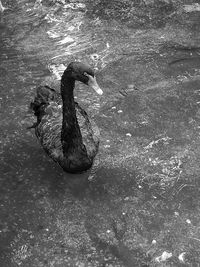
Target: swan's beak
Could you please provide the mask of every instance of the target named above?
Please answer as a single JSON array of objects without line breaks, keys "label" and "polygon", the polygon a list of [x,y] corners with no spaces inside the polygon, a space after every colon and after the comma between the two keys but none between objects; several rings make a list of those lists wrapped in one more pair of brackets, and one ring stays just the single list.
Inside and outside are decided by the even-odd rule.
[{"label": "swan's beak", "polygon": [[93,78],[91,75],[87,75],[88,79],[89,78],[88,82],[88,86],[92,88],[93,90],[94,88],[94,90],[97,94],[102,95],[103,93],[102,89],[100,88],[96,80],[96,79],[95,75]]}]

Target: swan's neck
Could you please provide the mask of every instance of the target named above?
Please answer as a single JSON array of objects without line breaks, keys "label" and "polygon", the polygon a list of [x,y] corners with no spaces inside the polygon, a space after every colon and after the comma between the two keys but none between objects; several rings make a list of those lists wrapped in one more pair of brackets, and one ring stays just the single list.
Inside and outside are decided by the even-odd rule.
[{"label": "swan's neck", "polygon": [[69,78],[65,79],[65,83],[61,82],[61,92],[63,103],[63,118],[62,129],[61,138],[63,149],[64,156],[68,156],[75,151],[84,149],[84,146],[82,141],[82,137],[78,123],[76,115],[76,111],[75,107],[74,96],[73,92],[75,85],[75,80],[69,77]]}]

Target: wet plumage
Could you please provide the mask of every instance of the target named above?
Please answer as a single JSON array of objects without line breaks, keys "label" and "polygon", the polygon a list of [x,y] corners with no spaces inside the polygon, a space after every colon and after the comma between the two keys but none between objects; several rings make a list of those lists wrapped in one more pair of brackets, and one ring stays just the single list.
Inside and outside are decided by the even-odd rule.
[{"label": "wet plumage", "polygon": [[88,85],[100,94],[102,94],[101,90],[98,86],[95,79],[93,70],[88,66],[82,63],[75,62],[70,64],[63,74],[61,81],[61,94],[58,93],[53,89],[47,86],[41,86],[37,89],[35,98],[31,105],[32,110],[37,118],[37,121],[34,125],[36,135],[47,154],[62,167],[65,172],[78,173],[89,169],[92,165],[94,158],[97,153],[99,144],[99,132],[98,128],[92,120],[90,123],[87,113],[74,101],[73,92],[75,84],[75,80],[78,80]]}]

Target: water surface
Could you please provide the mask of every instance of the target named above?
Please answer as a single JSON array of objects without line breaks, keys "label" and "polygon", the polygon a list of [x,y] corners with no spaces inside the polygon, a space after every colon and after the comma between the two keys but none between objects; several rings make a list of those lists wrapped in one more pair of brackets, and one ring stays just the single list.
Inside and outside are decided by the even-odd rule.
[{"label": "water surface", "polygon": [[[0,254],[0,266],[42,266],[197,266],[200,261],[199,204],[199,163],[200,153],[199,148],[200,88],[199,5],[193,5],[193,1],[118,1],[47,1],[7,0],[2,3],[10,9],[1,14],[0,31],[0,60],[1,143]],[[48,84],[59,90],[60,76],[67,65],[74,59],[89,63],[96,69],[97,79],[104,92],[102,98],[83,85],[78,83],[75,94],[78,102],[96,122],[101,131],[101,140],[99,152],[92,170],[80,175],[65,174],[52,160],[47,157],[37,141],[34,132],[26,129],[36,120],[29,111],[28,107],[34,95],[35,88],[40,84]],[[162,258],[163,252],[168,252],[169,259]]]}]

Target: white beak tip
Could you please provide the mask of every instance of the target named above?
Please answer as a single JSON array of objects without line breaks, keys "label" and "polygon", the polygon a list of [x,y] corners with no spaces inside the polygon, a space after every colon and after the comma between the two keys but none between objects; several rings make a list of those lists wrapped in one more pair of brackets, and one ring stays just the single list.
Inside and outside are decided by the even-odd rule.
[{"label": "white beak tip", "polygon": [[99,95],[103,95],[103,91],[99,88],[97,91],[97,92]]}]

